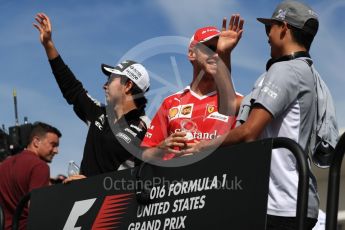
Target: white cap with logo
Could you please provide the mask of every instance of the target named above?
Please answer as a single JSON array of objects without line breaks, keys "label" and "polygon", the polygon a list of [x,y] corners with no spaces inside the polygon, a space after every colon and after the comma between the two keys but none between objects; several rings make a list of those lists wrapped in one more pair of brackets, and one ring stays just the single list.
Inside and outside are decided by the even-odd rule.
[{"label": "white cap with logo", "polygon": [[101,65],[102,70],[105,75],[109,76],[112,74],[120,75],[125,76],[135,83],[143,92],[146,92],[150,86],[150,82],[149,75],[147,71],[144,66],[139,63],[136,62],[131,60],[126,60],[114,67],[104,64]]}]

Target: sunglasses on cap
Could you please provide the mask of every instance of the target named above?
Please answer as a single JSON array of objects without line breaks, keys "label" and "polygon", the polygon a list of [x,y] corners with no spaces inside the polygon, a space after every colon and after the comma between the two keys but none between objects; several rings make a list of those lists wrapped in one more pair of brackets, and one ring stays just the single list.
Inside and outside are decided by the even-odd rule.
[{"label": "sunglasses on cap", "polygon": [[268,36],[270,32],[273,25],[282,25],[283,23],[283,22],[272,20],[270,24],[265,24],[265,31],[267,36]]},{"label": "sunglasses on cap", "polygon": [[202,43],[198,43],[198,47],[203,50],[207,52],[208,53],[210,53],[212,51],[214,54],[217,50],[217,45],[209,44],[211,45],[206,45]]}]

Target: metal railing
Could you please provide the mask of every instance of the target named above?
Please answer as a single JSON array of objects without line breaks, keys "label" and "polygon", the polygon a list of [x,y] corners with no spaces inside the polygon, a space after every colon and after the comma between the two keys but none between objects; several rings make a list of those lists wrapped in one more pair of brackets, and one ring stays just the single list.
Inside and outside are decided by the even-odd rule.
[{"label": "metal railing", "polygon": [[306,223],[308,204],[309,177],[309,169],[307,161],[307,156],[302,149],[301,146],[291,139],[282,137],[278,137],[273,139],[273,149],[280,148],[285,148],[291,151],[294,155],[296,159],[299,176],[298,189],[297,205],[296,210],[297,226],[296,230],[303,230]]},{"label": "metal railing", "polygon": [[[280,148],[285,148],[291,151],[295,157],[297,162],[297,167],[299,175],[297,204],[296,211],[296,216],[297,230],[303,230],[306,223],[308,204],[309,177],[309,169],[307,161],[307,156],[302,149],[298,143],[288,138],[284,138],[280,137],[272,139],[272,145],[273,149]],[[18,226],[21,214],[25,206],[30,199],[31,195],[29,192],[27,195],[23,197],[19,203],[13,216],[13,221],[12,230],[17,230],[19,226]],[[137,175],[137,179],[141,180],[141,171],[144,166],[143,164]],[[139,193],[141,194],[141,190]]]},{"label": "metal railing", "polygon": [[0,230],[4,230],[5,226],[5,219],[3,210],[0,204]]},{"label": "metal railing", "polygon": [[[306,223],[308,203],[309,178],[309,169],[307,161],[307,156],[302,149],[299,144],[292,140],[288,138],[279,137],[272,139],[273,146],[272,144],[272,149],[281,148],[285,148],[289,150],[293,153],[295,157],[297,162],[297,166],[299,174],[298,191],[297,205],[296,210],[297,226],[296,230],[303,230]],[[142,203],[146,204],[150,202],[146,194],[148,193],[145,188],[137,192],[137,198],[140,202],[143,201]],[[146,162],[143,162],[138,170],[137,176],[137,180],[142,180],[141,175],[145,164],[150,164]]]},{"label": "metal railing", "polygon": [[337,228],[339,197],[340,183],[341,167],[345,151],[345,133],[340,138],[335,148],[335,153],[329,170],[328,191],[327,198],[326,221],[326,230],[336,230]]}]

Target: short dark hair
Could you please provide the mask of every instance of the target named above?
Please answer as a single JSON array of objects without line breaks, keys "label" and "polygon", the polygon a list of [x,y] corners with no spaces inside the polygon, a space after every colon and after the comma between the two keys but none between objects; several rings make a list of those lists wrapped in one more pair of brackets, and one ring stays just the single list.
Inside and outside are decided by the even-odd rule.
[{"label": "short dark hair", "polygon": [[36,136],[43,137],[48,133],[52,133],[56,134],[59,138],[62,136],[61,132],[56,128],[48,124],[41,122],[35,122],[32,126],[32,128],[29,137],[29,143],[31,143],[32,142],[34,137]]},{"label": "short dark hair", "polygon": [[[290,25],[290,28],[293,40],[298,44],[303,46],[309,51],[315,35],[312,34],[307,32],[302,29],[297,28]],[[305,23],[305,27],[312,28],[314,28],[317,32],[319,24],[317,20],[315,19],[310,19]]]},{"label": "short dark hair", "polygon": [[[144,92],[133,82],[132,81],[133,85],[132,88],[130,90],[131,95],[134,97],[134,102],[136,106],[141,112],[142,115],[145,115],[145,107],[146,109],[147,100],[145,96],[144,97]],[[120,81],[123,85],[127,83],[127,82],[131,80],[125,76],[121,76],[121,81]],[[149,89],[146,90],[146,91],[147,92]]]}]

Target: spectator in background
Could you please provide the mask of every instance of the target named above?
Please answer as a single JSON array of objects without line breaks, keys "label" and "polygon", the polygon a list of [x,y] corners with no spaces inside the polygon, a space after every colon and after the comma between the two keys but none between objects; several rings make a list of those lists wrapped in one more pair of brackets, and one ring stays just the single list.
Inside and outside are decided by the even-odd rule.
[{"label": "spectator in background", "polygon": [[[52,162],[54,156],[58,153],[59,139],[61,135],[60,131],[56,128],[42,122],[38,122],[33,124],[32,130],[29,137],[29,144],[22,152],[6,159],[0,166],[0,173],[1,177],[0,184],[0,203],[4,211],[5,217],[5,230],[10,230],[12,223],[12,217],[15,211],[17,205],[24,195],[34,189],[50,185],[50,170],[47,163]],[[28,209],[26,207],[23,212],[21,220],[19,224],[19,229],[26,229],[26,225],[28,213]]]}]

